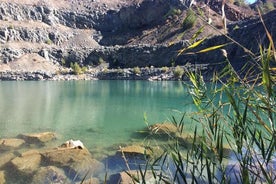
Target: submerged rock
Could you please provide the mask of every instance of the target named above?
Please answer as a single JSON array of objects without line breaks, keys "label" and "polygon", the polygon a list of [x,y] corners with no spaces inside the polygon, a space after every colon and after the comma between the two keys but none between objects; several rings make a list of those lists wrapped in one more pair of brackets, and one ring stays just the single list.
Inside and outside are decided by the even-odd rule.
[{"label": "submerged rock", "polygon": [[45,184],[65,183],[69,183],[68,179],[65,174],[63,170],[53,166],[46,166],[48,167],[43,167],[39,168],[35,175],[33,177],[32,184],[42,183]]},{"label": "submerged rock", "polygon": [[[131,171],[116,173],[118,174],[111,175],[108,181],[108,184],[119,183],[117,184],[122,184],[139,183],[134,179],[138,179],[141,183],[143,181],[142,178],[141,174],[139,170],[131,170]],[[150,170],[149,170],[144,173],[145,174],[144,178],[147,184],[148,183],[156,183],[161,184],[170,183],[166,180],[165,176],[162,180],[159,181],[159,176],[154,176]],[[145,171],[143,170],[142,170],[143,172]]]},{"label": "submerged rock", "polygon": [[87,149],[83,149],[63,148],[57,148],[59,149],[55,149],[42,153],[43,158],[46,165],[56,165],[54,166],[65,168],[65,172],[67,176],[71,179],[75,179],[77,180],[82,179],[87,175],[88,179],[89,178],[98,174],[102,171],[103,171],[104,165],[100,162],[92,158],[91,154],[90,153]]},{"label": "submerged rock", "polygon": [[144,146],[134,145],[130,145],[132,146],[121,147],[120,150],[117,151],[118,154],[124,154],[126,156],[140,156],[144,157],[142,156],[150,157],[153,153],[153,151],[151,149],[143,147]]},{"label": "submerged rock", "polygon": [[25,152],[20,155],[20,156],[15,158],[12,160],[11,161],[12,166],[14,167],[16,172],[20,171],[19,172],[24,175],[29,175],[33,173],[39,168],[41,160],[41,156],[39,152],[36,150],[32,150]]},{"label": "submerged rock", "polygon": [[26,142],[22,139],[16,139],[13,138],[9,139],[0,139],[0,151],[1,149],[6,150],[8,150],[12,148],[18,148],[24,144]]},{"label": "submerged rock", "polygon": [[95,178],[89,178],[89,179],[76,183],[79,184],[100,184],[100,183],[99,179]]},{"label": "submerged rock", "polygon": [[14,153],[3,153],[5,154],[0,154],[0,168],[4,166],[6,164],[11,160],[16,157]]},{"label": "submerged rock", "polygon": [[179,128],[172,123],[167,122],[165,123],[158,123],[150,126],[149,129],[150,133],[156,135],[163,135],[172,136],[176,136],[178,135],[180,131]]},{"label": "submerged rock", "polygon": [[18,137],[24,139],[27,143],[32,144],[43,144],[45,143],[53,140],[56,139],[56,134],[52,132],[44,132],[40,133],[26,134],[22,134],[18,135]]}]

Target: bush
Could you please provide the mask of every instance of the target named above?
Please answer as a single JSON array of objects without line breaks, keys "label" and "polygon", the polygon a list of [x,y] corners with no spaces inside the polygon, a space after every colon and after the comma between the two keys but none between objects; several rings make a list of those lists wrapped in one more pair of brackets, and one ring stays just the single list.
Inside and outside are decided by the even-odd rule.
[{"label": "bush", "polygon": [[72,63],[71,61],[70,66],[72,69],[74,74],[77,75],[84,73],[83,72],[82,68],[81,68],[77,62]]},{"label": "bush", "polygon": [[187,14],[182,24],[182,28],[185,30],[187,30],[193,28],[196,22],[197,18],[197,17],[194,11],[190,9],[187,11]]},{"label": "bush", "polygon": [[163,73],[167,73],[169,70],[169,68],[165,66],[161,68],[161,70]]},{"label": "bush", "polygon": [[178,79],[181,79],[184,73],[184,69],[182,67],[178,66],[176,66],[174,70],[174,77]]},{"label": "bush", "polygon": [[133,70],[134,74],[139,75],[137,74],[141,74],[141,69],[138,67],[134,67]]}]

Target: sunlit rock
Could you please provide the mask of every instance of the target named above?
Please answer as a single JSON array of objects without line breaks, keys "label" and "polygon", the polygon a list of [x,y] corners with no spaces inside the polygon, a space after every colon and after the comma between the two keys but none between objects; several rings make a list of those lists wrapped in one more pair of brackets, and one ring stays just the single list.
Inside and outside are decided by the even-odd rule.
[{"label": "sunlit rock", "polygon": [[48,167],[43,167],[39,168],[35,175],[33,177],[32,184],[36,184],[41,183],[46,184],[63,183],[69,183],[69,181],[65,174],[63,170],[53,166],[46,166]]},{"label": "sunlit rock", "polygon": [[53,140],[56,139],[56,134],[52,132],[44,132],[40,133],[26,134],[22,134],[18,135],[18,137],[24,139],[27,143],[32,144],[43,144],[45,143]]},{"label": "sunlit rock", "polygon": [[15,153],[2,153],[4,154],[0,154],[0,169],[2,167],[11,160],[16,157],[14,154]]},{"label": "sunlit rock", "polygon": [[47,151],[43,153],[42,153],[44,160],[44,164],[51,165],[56,165],[54,166],[65,168],[66,175],[71,179],[75,179],[77,180],[82,179],[86,176],[89,178],[95,176],[101,172],[102,172],[104,167],[102,163],[92,158],[91,154],[90,153],[86,148],[82,149],[74,148],[57,148],[59,149],[55,149]]},{"label": "sunlit rock", "polygon": [[12,139],[0,139],[0,150],[8,150],[14,148],[18,148],[24,144],[25,142],[24,140],[20,139],[10,138]]},{"label": "sunlit rock", "polygon": [[165,123],[159,123],[149,126],[149,128],[148,128],[151,134],[164,135],[168,135],[172,136],[179,135],[177,134],[181,131],[180,130],[176,125],[172,123],[167,122]]},{"label": "sunlit rock", "polygon": [[5,172],[4,171],[0,171],[0,184],[5,184],[6,183],[5,176]]},{"label": "sunlit rock", "polygon": [[31,174],[36,171],[39,167],[41,161],[41,157],[40,153],[36,150],[32,150],[25,152],[20,155],[20,156],[15,158],[12,160],[11,161],[12,166],[16,169],[15,170],[20,172],[25,175],[27,175]]},{"label": "sunlit rock", "polygon": [[76,183],[79,184],[100,184],[100,183],[99,179],[95,178],[90,178],[83,181],[79,182]]},{"label": "sunlit rock", "polygon": [[[164,176],[160,181],[160,176],[154,176],[150,170],[143,173],[145,175],[143,179],[142,178],[141,174],[139,170],[130,170],[132,171],[121,172],[110,176],[109,181],[108,179],[108,184],[118,183],[119,184],[126,184],[137,183],[142,183],[143,180],[144,179],[146,183],[155,183],[162,184],[171,183],[168,181],[166,181],[166,177]],[[138,182],[134,179],[138,179],[140,181]],[[144,170],[142,171],[144,172]]]},{"label": "sunlit rock", "polygon": [[153,153],[153,151],[151,149],[143,147],[144,146],[134,145],[130,145],[132,146],[121,147],[117,152],[117,153],[124,154],[124,156],[144,156],[148,157],[152,155]]}]

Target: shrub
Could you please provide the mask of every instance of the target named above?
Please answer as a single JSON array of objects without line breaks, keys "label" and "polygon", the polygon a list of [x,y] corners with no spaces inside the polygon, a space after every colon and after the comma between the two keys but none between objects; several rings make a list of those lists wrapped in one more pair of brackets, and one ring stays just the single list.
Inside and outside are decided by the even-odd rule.
[{"label": "shrub", "polygon": [[185,30],[191,29],[195,24],[197,19],[197,17],[194,11],[190,9],[187,11],[187,14],[182,24],[182,28]]},{"label": "shrub", "polygon": [[45,43],[49,45],[53,43],[51,39],[47,39]]},{"label": "shrub", "polygon": [[134,67],[133,70],[134,74],[139,75],[137,74],[141,74],[141,69],[138,67]]},{"label": "shrub", "polygon": [[173,73],[174,73],[174,77],[178,79],[181,79],[184,73],[184,69],[182,67],[178,66],[176,66]]},{"label": "shrub", "polygon": [[169,70],[169,68],[165,66],[161,68],[161,70],[163,73],[167,73]]},{"label": "shrub", "polygon": [[70,66],[72,69],[74,74],[77,75],[84,73],[83,72],[82,68],[81,68],[77,62],[73,62],[75,63],[71,62],[70,65]]}]

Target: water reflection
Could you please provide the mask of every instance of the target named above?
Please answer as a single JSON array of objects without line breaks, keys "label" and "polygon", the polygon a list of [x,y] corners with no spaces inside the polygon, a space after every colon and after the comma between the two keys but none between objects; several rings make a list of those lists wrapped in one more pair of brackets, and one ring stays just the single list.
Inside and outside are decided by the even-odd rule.
[{"label": "water reflection", "polygon": [[1,103],[0,112],[0,133],[1,137],[13,137],[20,133],[38,132],[50,130],[58,133],[63,141],[71,138],[80,139],[89,147],[94,147],[98,145],[107,146],[116,143],[124,142],[128,141],[132,132],[141,129],[146,125],[143,122],[143,114],[146,112],[150,123],[161,122],[176,113],[172,110],[177,110],[181,112],[192,111],[191,105],[191,99],[187,98],[187,94],[185,88],[181,82],[159,82],[137,81],[78,81],[56,82],[51,81],[37,82],[32,82],[0,82],[0,99]]}]

